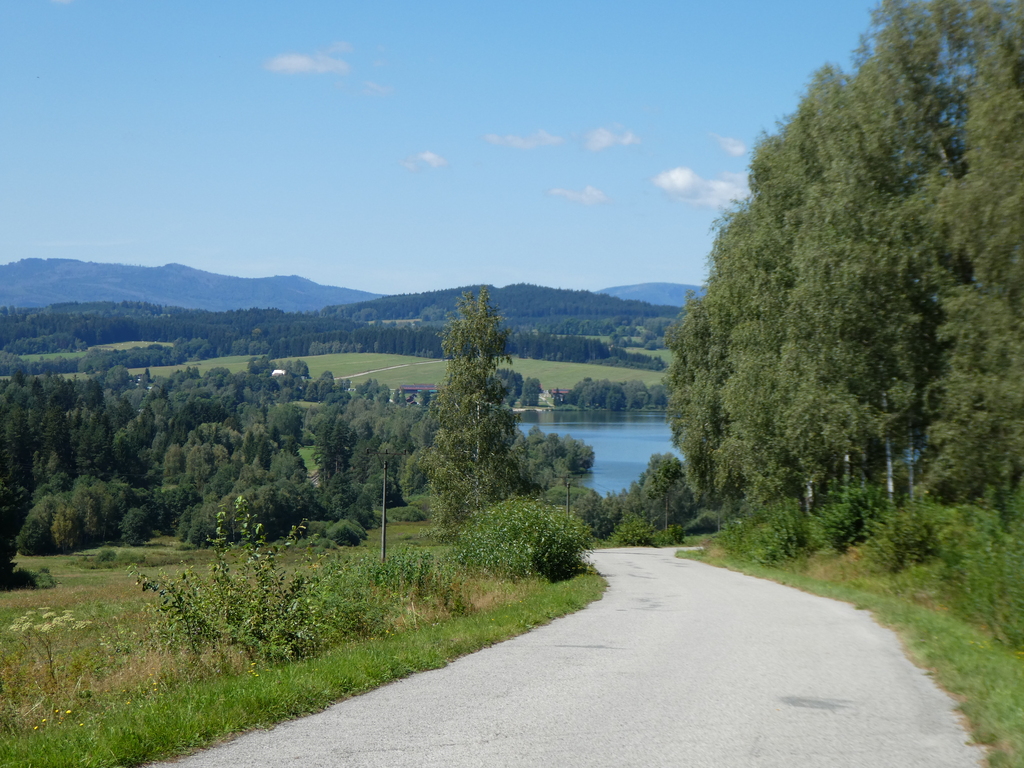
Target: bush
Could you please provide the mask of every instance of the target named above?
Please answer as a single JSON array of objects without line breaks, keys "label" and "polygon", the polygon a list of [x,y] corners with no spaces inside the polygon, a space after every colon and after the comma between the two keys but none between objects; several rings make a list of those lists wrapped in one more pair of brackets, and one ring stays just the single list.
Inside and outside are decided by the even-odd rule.
[{"label": "bush", "polygon": [[48,589],[57,587],[57,582],[50,572],[49,568],[43,567],[35,571],[19,568],[14,569],[8,582],[4,589],[10,590],[21,589]]},{"label": "bush", "polygon": [[267,543],[262,529],[239,498],[235,523],[241,534],[241,544],[229,545],[225,533],[225,510],[221,510],[214,547],[215,558],[206,576],[189,567],[180,576],[151,579],[139,574],[140,585],[161,595],[161,630],[167,642],[198,652],[234,645],[252,658],[279,660],[305,658],[336,642],[356,637],[378,636],[405,626],[414,626],[422,615],[428,622],[445,613],[460,614],[472,608],[464,578],[450,563],[438,563],[430,553],[395,550],[383,564],[375,554],[341,558],[307,558],[287,569],[277,561],[283,547]]},{"label": "bush", "polygon": [[364,528],[355,521],[347,519],[343,519],[329,526],[326,530],[325,536],[339,546],[347,546],[352,547],[357,546],[368,537]]},{"label": "bush", "polygon": [[1011,647],[1024,648],[1024,526],[1012,520],[1005,524],[997,510],[967,506],[953,509],[939,532],[939,544],[946,597],[957,612],[972,621],[987,626],[998,639]]},{"label": "bush", "polygon": [[938,504],[925,501],[915,501],[901,509],[889,508],[873,526],[872,534],[863,547],[868,559],[888,572],[896,573],[911,565],[925,562],[939,553],[940,531],[947,523],[947,510]]},{"label": "bush", "polygon": [[420,522],[428,519],[428,515],[424,510],[417,506],[399,506],[401,507],[389,508],[387,513],[389,522]]},{"label": "bush", "polygon": [[307,657],[318,649],[320,638],[315,630],[318,615],[313,604],[306,597],[310,577],[300,571],[290,575],[276,561],[281,548],[267,544],[262,525],[257,523],[245,500],[238,497],[235,520],[242,541],[236,547],[228,543],[226,527],[227,513],[222,506],[217,519],[216,537],[213,541],[215,560],[206,580],[189,567],[177,578],[161,576],[157,581],[138,573],[138,584],[160,595],[165,634],[172,641],[186,645],[196,653],[217,643],[239,646],[250,656],[277,660]]},{"label": "bush", "polygon": [[653,539],[653,544],[660,547],[681,545],[685,543],[686,535],[685,531],[682,526],[676,525],[671,525],[665,529],[655,533]]},{"label": "bush", "polygon": [[577,517],[565,514],[564,510],[531,499],[517,498],[501,503],[473,517],[459,537],[454,550],[456,561],[469,566],[481,568],[496,575],[520,578],[539,576],[554,581],[570,578],[587,569],[585,557],[590,548],[590,528]]},{"label": "bush", "polygon": [[611,542],[616,546],[633,547],[646,547],[654,545],[655,530],[648,520],[635,514],[626,514],[615,528],[610,538]]},{"label": "bush", "polygon": [[723,527],[718,542],[731,554],[765,565],[772,565],[795,558],[808,551],[811,544],[811,532],[808,517],[800,511],[798,504],[794,501],[762,508],[750,516],[734,521]]},{"label": "bush", "polygon": [[842,487],[817,514],[825,541],[831,548],[840,553],[845,552],[848,548],[862,543],[868,538],[876,524],[887,516],[891,509],[891,505],[882,489],[876,486],[862,486],[846,484]]}]

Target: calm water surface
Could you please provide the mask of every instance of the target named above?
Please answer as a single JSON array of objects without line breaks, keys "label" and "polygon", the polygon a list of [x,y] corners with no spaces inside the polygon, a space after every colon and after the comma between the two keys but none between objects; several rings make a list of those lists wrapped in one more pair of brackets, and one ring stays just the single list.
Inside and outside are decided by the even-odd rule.
[{"label": "calm water surface", "polygon": [[591,446],[595,453],[595,463],[591,475],[583,479],[582,484],[603,495],[625,489],[646,469],[650,456],[655,453],[674,453],[681,456],[671,443],[671,432],[663,413],[654,412],[568,411],[528,411],[523,413],[520,427],[525,434],[535,425],[544,433],[567,434]]}]

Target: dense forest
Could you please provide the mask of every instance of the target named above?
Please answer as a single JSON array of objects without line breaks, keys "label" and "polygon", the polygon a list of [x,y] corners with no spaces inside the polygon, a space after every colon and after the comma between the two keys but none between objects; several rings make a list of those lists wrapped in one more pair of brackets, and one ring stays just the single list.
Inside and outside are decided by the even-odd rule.
[{"label": "dense forest", "polygon": [[1019,487],[1024,469],[1024,12],[1019,2],[883,2],[851,72],[828,66],[816,73],[796,112],[756,146],[751,165],[749,198],[725,215],[713,246],[707,295],[692,303],[671,345],[677,355],[671,372],[672,420],[691,486],[706,496],[768,502],[791,498],[812,509],[831,487],[850,481],[880,484],[889,496],[930,494],[953,501],[1010,493]]},{"label": "dense forest", "polygon": [[[96,372],[119,366],[136,368],[172,365],[230,355],[283,358],[346,352],[371,352],[439,358],[442,354],[438,324],[400,325],[350,319],[331,311],[300,313],[256,309],[221,312],[176,309],[131,302],[56,305],[39,311],[0,307],[0,376],[19,370],[26,374]],[[661,346],[668,317],[610,316],[603,302],[592,318],[563,318],[558,334],[532,329],[515,332],[509,339],[508,352],[517,357],[657,370],[666,366],[659,357],[625,349],[625,345]],[[98,346],[143,340],[154,344],[129,350],[89,349]],[[580,333],[596,329],[610,330],[612,344]],[[655,311],[653,306],[601,296],[619,305]],[[24,360],[23,355],[57,355],[49,360]],[[532,291],[554,291],[530,286]],[[85,353],[65,356],[59,353]]]},{"label": "dense forest", "polygon": [[[614,317],[618,319],[617,326],[634,319],[641,319],[637,324],[643,325],[643,319],[660,318],[670,321],[679,314],[677,306],[657,306],[642,301],[621,299],[604,294],[523,284],[516,284],[498,288],[486,286],[493,301],[501,307],[503,322],[514,330],[544,330],[555,333],[568,333],[554,329],[555,324],[569,321],[582,322],[602,322]],[[456,308],[457,300],[467,291],[476,291],[478,285],[422,293],[390,296],[375,300],[324,308],[325,314],[366,322],[382,320],[406,320],[417,319],[429,322],[443,323]]]},{"label": "dense forest", "polygon": [[[201,375],[192,367],[162,379],[129,376],[123,367],[95,377],[74,380],[54,375],[27,377],[18,372],[0,384],[0,568],[0,582],[7,582],[15,549],[25,555],[68,552],[106,542],[142,543],[156,533],[170,534],[199,547],[206,544],[215,531],[218,510],[242,494],[271,538],[281,537],[303,520],[320,522],[317,530],[341,543],[357,543],[375,523],[384,472],[373,451],[405,452],[392,466],[387,499],[399,519],[424,519],[429,511],[426,480],[418,461],[438,427],[427,409],[394,397],[390,390],[369,379],[352,390],[328,372],[315,381],[304,378],[297,362],[285,375],[270,375],[277,363],[261,358],[236,375],[218,367]],[[593,463],[593,450],[570,437],[543,436],[537,429],[516,439],[516,451],[525,486],[541,491],[566,474],[587,472]],[[307,445],[319,470],[312,478],[298,450]]]}]

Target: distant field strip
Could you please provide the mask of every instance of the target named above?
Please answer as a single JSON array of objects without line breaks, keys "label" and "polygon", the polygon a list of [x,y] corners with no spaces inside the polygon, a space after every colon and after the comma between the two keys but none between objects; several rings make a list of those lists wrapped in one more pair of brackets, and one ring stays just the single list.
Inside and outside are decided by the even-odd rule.
[{"label": "distant field strip", "polygon": [[[356,381],[372,377],[382,384],[395,388],[403,384],[439,384],[444,378],[444,369],[441,360],[398,355],[367,353],[341,353],[298,358],[306,362],[311,377],[315,379],[328,370],[337,378]],[[599,365],[513,358],[511,368],[523,376],[537,378],[543,388],[570,388],[587,377],[597,380],[605,379],[616,382],[639,379],[649,386],[662,383],[664,372],[623,368]],[[244,371],[247,367],[250,356],[233,356],[206,360],[175,366],[154,367],[149,370],[153,376],[167,376],[188,366],[197,367],[201,373],[213,368],[222,367],[234,372]],[[144,369],[130,369],[134,373],[141,373]]]}]

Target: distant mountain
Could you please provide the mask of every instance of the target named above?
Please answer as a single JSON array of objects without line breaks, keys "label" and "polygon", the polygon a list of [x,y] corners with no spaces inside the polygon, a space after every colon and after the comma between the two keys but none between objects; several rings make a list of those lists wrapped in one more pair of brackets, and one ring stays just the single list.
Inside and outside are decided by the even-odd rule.
[{"label": "distant mountain", "polygon": [[287,311],[312,311],[331,305],[341,305],[378,298],[379,294],[339,287],[325,286],[297,276],[280,276],[261,278],[244,278],[215,274],[177,264],[153,267],[95,263],[68,259],[39,259],[31,258],[0,266],[0,305],[24,307],[40,307],[67,302],[130,301],[215,311],[255,308],[275,308]]},{"label": "distant mountain", "polygon": [[[678,305],[659,306],[643,301],[615,297],[602,293],[578,290],[559,289],[528,284],[514,284],[499,288],[487,286],[491,300],[507,323],[514,327],[528,326],[534,327],[551,325],[567,319],[592,320],[620,317],[633,318],[675,317],[678,313]],[[455,312],[458,298],[466,291],[478,292],[480,285],[413,294],[392,295],[370,301],[354,303],[325,309],[325,313],[361,321],[418,319],[430,322],[443,322],[449,313]]]},{"label": "distant mountain", "polygon": [[667,283],[644,283],[635,285],[614,287],[603,289],[597,292],[625,299],[633,299],[660,305],[669,305],[677,307],[681,307],[685,304],[687,291],[694,291],[698,297],[704,295],[704,288],[699,286],[683,284]]}]

